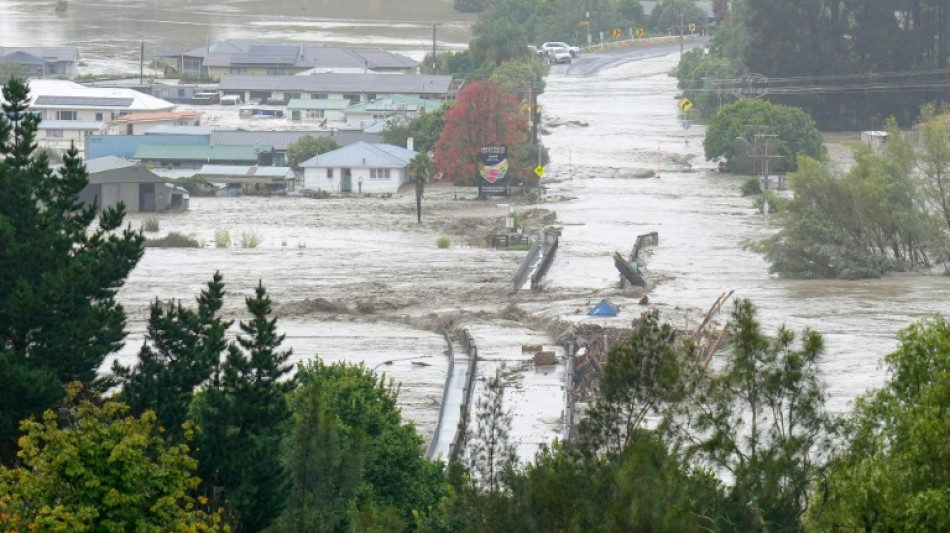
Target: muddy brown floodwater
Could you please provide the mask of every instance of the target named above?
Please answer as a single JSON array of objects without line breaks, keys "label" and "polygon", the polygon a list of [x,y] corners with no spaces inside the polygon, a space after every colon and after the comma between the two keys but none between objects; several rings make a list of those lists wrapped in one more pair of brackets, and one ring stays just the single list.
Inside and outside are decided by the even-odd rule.
[{"label": "muddy brown floodwater", "polygon": [[78,46],[82,62],[81,72],[110,73],[138,73],[141,43],[145,45],[145,63],[156,52],[180,52],[230,38],[250,38],[270,42],[326,42],[340,45],[383,48],[419,59],[432,47],[432,25],[437,24],[437,47],[443,50],[467,45],[472,16],[454,12],[451,0],[237,0],[209,2],[202,0],[69,0],[66,12],[55,12],[56,0],[0,0],[0,46]]}]

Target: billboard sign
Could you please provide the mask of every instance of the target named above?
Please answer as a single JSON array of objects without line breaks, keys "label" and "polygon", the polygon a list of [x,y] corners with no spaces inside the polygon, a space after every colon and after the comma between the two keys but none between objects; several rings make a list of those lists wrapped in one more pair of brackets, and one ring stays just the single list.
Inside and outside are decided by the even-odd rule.
[{"label": "billboard sign", "polygon": [[508,180],[507,175],[509,167],[507,156],[507,148],[503,146],[485,146],[480,149],[478,170],[479,174],[478,183],[480,197],[493,196],[508,196]]}]

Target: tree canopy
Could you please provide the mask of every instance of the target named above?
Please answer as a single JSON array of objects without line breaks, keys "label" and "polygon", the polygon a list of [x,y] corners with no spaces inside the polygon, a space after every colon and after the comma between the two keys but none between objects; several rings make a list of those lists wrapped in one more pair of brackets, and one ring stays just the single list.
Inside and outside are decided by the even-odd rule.
[{"label": "tree canopy", "polygon": [[[521,113],[515,96],[502,90],[496,85],[487,81],[479,81],[467,85],[458,93],[456,102],[444,115],[445,126],[435,146],[435,168],[454,182],[462,184],[474,184],[477,174],[480,149],[484,146],[508,146],[510,155],[513,148],[528,142],[527,117]],[[527,177],[533,167],[528,160],[509,160],[509,172],[514,178]]]},{"label": "tree canopy", "polygon": [[300,164],[315,156],[337,149],[340,146],[334,138],[327,136],[323,136],[315,137],[311,135],[305,135],[296,140],[287,147],[286,158],[287,165],[291,167],[295,170],[300,170]]},{"label": "tree canopy", "polygon": [[0,391],[0,459],[11,460],[19,421],[58,405],[65,384],[74,380],[99,388],[98,371],[106,356],[119,348],[125,336],[125,313],[114,296],[142,255],[144,236],[128,227],[123,231],[124,205],[105,209],[98,213],[98,227],[91,227],[97,216],[97,205],[84,205],[78,196],[88,183],[86,169],[74,146],[65,154],[62,168],[52,171],[45,153],[36,151],[36,134],[40,117],[28,111],[29,87],[13,78],[3,87],[3,111],[0,115],[0,184],[3,198],[0,202]]},{"label": "tree canopy", "polygon": [[22,422],[23,436],[18,454],[23,465],[10,470],[0,465],[0,528],[4,531],[65,531],[76,532],[129,531],[158,533],[168,531],[221,532],[230,530],[223,523],[221,512],[207,509],[207,500],[194,496],[200,481],[194,474],[197,463],[190,455],[188,444],[167,445],[153,412],[149,411],[137,418],[130,416],[124,404],[108,401],[99,406],[88,400],[79,400],[80,384],[73,384],[67,404],[61,415],[47,409],[42,419]]}]

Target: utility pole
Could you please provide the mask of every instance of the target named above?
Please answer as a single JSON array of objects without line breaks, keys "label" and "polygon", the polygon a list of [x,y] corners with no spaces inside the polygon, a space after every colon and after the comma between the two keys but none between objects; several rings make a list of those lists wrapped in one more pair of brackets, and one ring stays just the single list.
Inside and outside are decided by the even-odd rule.
[{"label": "utility pole", "polygon": [[436,58],[436,30],[437,24],[432,24],[432,53],[431,74],[435,74],[437,69],[436,68],[437,61]]}]

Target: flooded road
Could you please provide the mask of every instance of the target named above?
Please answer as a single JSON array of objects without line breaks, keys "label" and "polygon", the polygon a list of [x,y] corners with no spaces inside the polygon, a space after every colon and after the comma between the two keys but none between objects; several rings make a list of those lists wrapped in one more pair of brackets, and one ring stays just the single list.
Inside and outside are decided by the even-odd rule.
[{"label": "flooded road", "polygon": [[239,0],[211,2],[200,0],[69,0],[67,11],[55,12],[55,0],[0,0],[0,46],[78,46],[80,53],[80,73],[138,73],[141,42],[145,44],[145,63],[157,51],[177,53],[230,38],[248,38],[271,42],[323,42],[346,46],[374,47],[404,54],[418,60],[432,48],[432,25],[437,23],[437,48],[444,50],[467,46],[472,16],[455,12],[451,0]]},{"label": "flooded road", "polygon": [[[638,234],[659,231],[660,245],[648,251],[646,265],[650,278],[658,281],[649,298],[672,320],[696,323],[700,309],[708,308],[721,293],[735,288],[735,297],[750,298],[758,306],[764,331],[774,333],[783,322],[797,332],[809,327],[825,335],[827,350],[824,364],[832,411],[843,412],[854,397],[883,381],[880,358],[896,346],[896,332],[913,321],[937,313],[950,313],[949,277],[912,275],[865,281],[787,280],[768,274],[768,265],[759,255],[743,250],[743,242],[761,238],[776,230],[738,191],[744,178],[717,173],[713,162],[704,161],[702,142],[705,127],[695,125],[684,131],[676,104],[676,81],[667,75],[677,62],[680,47],[673,45],[629,52],[635,60],[604,70],[585,68],[583,57],[568,68],[553,69],[541,100],[551,134],[542,138],[553,158],[545,178],[571,187],[577,199],[557,206],[558,220],[565,225],[561,249],[547,280],[548,288],[589,289],[596,304],[601,294],[613,292],[626,310],[639,314],[635,301],[616,290],[618,275],[608,254],[614,251],[627,255]],[[547,312],[574,313],[581,303],[574,299],[559,306],[544,303]]]}]

